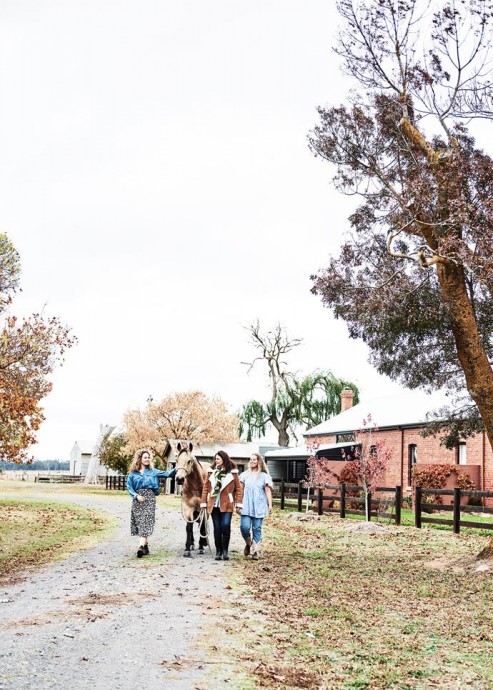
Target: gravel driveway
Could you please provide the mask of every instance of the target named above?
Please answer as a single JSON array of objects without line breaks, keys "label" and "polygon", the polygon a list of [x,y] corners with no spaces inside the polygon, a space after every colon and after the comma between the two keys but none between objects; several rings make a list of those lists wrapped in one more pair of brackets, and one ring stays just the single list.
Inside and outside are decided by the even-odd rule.
[{"label": "gravel driveway", "polygon": [[[242,609],[238,596],[226,583],[231,562],[216,562],[211,553],[189,559],[182,557],[186,528],[178,506],[171,510],[158,504],[156,529],[150,541],[151,556],[136,559],[137,539],[129,536],[130,499],[117,497],[49,494],[49,498],[107,511],[116,517],[119,527],[110,538],[93,548],[37,570],[21,583],[0,587],[0,688],[19,690],[42,690],[54,688],[77,690],[108,690],[134,688],[180,690],[213,688],[223,684],[229,688],[242,688],[234,673],[234,665],[228,652],[221,649],[227,627],[241,625]],[[238,557],[242,548],[238,520],[234,517],[231,556]]]}]

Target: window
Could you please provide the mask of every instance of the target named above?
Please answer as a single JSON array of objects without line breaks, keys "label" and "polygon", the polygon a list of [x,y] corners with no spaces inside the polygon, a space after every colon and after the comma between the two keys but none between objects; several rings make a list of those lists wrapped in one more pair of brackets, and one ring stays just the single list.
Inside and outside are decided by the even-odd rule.
[{"label": "window", "polygon": [[344,434],[336,434],[336,443],[340,443],[353,442],[355,441],[355,438],[354,433],[348,433]]},{"label": "window", "polygon": [[458,446],[458,452],[457,457],[458,463],[459,465],[463,465],[467,464],[467,447],[465,442],[461,442]]},{"label": "window", "polygon": [[408,449],[408,485],[411,486],[412,484],[412,471],[417,462],[417,444],[409,444]]}]

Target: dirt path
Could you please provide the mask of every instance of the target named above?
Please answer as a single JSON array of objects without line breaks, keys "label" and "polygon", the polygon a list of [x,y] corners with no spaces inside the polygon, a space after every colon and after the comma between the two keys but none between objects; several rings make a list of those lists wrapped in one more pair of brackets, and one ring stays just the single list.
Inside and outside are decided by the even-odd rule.
[{"label": "dirt path", "polygon": [[[235,675],[227,654],[221,651],[224,633],[215,633],[230,626],[241,628],[242,607],[234,591],[227,583],[232,563],[215,561],[210,553],[190,559],[182,557],[186,527],[178,508],[171,510],[158,505],[156,530],[151,541],[151,555],[142,559],[135,558],[137,540],[129,537],[129,498],[72,495],[57,495],[56,499],[110,512],[118,521],[118,528],[111,538],[98,546],[37,570],[21,583],[0,588],[0,688],[12,690],[61,688],[75,690],[112,690],[143,687],[147,690],[205,690],[225,683],[229,689],[246,687]],[[241,548],[238,523],[233,523],[232,557],[238,557]]]}]

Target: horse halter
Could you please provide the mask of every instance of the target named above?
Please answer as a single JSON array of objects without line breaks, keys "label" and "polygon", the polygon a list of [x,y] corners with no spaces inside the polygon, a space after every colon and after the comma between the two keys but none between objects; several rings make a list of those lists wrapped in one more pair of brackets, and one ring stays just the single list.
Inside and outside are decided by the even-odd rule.
[{"label": "horse halter", "polygon": [[[177,457],[177,463],[179,458],[183,453],[187,453],[188,459],[184,466],[178,468],[175,476],[177,480],[180,479],[185,480],[188,475],[190,474],[191,470],[191,466],[193,462],[194,457],[191,452],[186,449],[179,450]],[[179,476],[179,473],[184,473],[184,476]]]}]

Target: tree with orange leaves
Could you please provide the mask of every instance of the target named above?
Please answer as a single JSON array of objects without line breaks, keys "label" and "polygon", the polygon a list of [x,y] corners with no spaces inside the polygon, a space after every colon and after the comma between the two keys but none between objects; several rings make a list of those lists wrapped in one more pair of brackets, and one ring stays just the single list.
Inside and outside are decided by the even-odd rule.
[{"label": "tree with orange leaves", "polygon": [[140,448],[147,447],[157,456],[162,457],[168,439],[178,439],[203,443],[221,442],[225,443],[238,441],[238,417],[229,411],[225,402],[218,396],[209,397],[200,391],[172,393],[156,403],[150,399],[144,409],[128,410],[124,416],[124,431],[127,441],[125,452],[131,454]]},{"label": "tree with orange leaves", "polygon": [[41,401],[50,392],[52,385],[48,377],[62,360],[65,350],[74,344],[75,339],[56,317],[48,318],[36,313],[23,321],[7,313],[13,298],[19,286],[20,260],[16,249],[5,234],[0,234],[0,317],[3,321],[0,325],[0,459],[9,462],[25,462],[29,460],[28,447],[36,442],[36,433],[44,419]]}]

